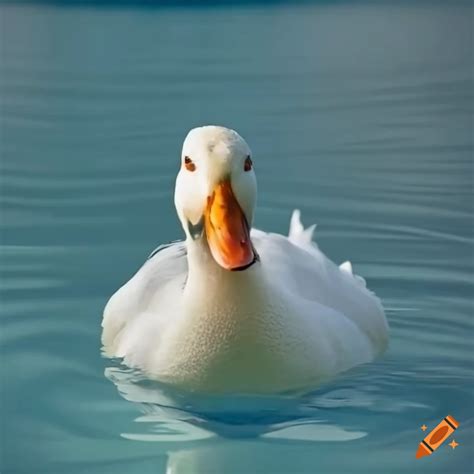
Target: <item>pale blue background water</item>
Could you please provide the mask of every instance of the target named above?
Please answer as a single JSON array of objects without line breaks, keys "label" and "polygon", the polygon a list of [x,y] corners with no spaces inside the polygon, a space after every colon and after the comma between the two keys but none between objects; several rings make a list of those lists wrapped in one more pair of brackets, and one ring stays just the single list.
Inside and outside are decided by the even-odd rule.
[{"label": "pale blue background water", "polygon": [[[8,473],[230,473],[364,473],[473,472],[474,421],[473,393],[472,60],[472,4],[453,2],[356,2],[296,5],[275,2],[229,6],[138,7],[2,5],[1,263],[1,473]],[[383,300],[391,327],[391,344],[387,355],[376,363],[355,370],[304,397],[216,398],[174,393],[100,356],[100,325],[102,309],[109,295],[137,269],[154,246],[182,236],[171,202],[182,140],[189,127],[211,122],[237,128],[253,147],[260,192],[256,224],[263,229],[286,232],[291,209],[301,207],[306,224],[317,222],[317,242],[336,261],[350,260]],[[454,451],[444,444],[431,458],[414,459],[423,422],[431,428],[449,412],[462,424],[454,436],[460,446]]]}]

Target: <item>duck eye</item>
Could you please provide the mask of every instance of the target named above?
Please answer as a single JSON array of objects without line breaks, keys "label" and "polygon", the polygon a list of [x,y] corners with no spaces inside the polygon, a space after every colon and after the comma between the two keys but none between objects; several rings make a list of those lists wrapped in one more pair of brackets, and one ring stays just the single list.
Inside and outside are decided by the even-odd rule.
[{"label": "duck eye", "polygon": [[248,172],[249,171],[252,169],[253,165],[252,161],[250,157],[251,156],[247,156],[247,157],[244,164],[244,171]]},{"label": "duck eye", "polygon": [[192,172],[195,171],[196,167],[196,166],[192,160],[187,156],[185,156],[184,159],[184,163],[185,167],[187,170]]}]

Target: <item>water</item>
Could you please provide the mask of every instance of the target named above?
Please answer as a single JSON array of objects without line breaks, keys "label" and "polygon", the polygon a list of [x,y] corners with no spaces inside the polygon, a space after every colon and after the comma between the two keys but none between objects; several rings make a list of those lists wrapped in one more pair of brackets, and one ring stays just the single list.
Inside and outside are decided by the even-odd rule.
[{"label": "water", "polygon": [[[473,265],[472,134],[472,12],[470,3],[442,2],[395,3],[331,2],[300,5],[248,3],[229,7],[174,7],[2,5],[2,170],[1,193],[2,289],[1,420],[2,473],[321,473],[472,472],[474,431],[472,324]],[[155,246],[182,236],[171,199],[182,139],[190,127],[209,123],[228,125],[240,131],[253,148],[259,183],[258,227],[286,233],[291,209],[300,207],[306,224],[318,222],[317,239],[323,250],[337,262],[349,259],[383,300],[391,327],[391,345],[384,359],[353,371],[303,397],[197,397],[160,386],[100,355],[100,316],[108,296],[136,270]],[[455,451],[445,444],[430,458],[413,458],[425,423],[430,429],[449,413],[460,422]]]}]

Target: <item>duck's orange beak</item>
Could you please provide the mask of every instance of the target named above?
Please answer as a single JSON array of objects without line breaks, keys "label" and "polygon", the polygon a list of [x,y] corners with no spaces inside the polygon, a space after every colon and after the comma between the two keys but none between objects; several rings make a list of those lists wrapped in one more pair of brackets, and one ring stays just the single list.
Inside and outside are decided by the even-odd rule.
[{"label": "duck's orange beak", "polygon": [[208,197],[207,207],[205,213],[205,230],[208,244],[212,255],[216,262],[222,267],[228,270],[243,270],[255,262],[257,257],[252,245],[250,238],[250,229],[246,218],[232,190],[230,181],[226,180],[217,185],[213,191],[212,195]]}]

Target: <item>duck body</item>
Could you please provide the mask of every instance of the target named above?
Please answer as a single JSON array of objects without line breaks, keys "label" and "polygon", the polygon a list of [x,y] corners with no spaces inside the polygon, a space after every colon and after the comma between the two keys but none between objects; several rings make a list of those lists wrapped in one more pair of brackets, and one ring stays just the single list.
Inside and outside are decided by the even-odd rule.
[{"label": "duck body", "polygon": [[185,242],[173,244],[151,257],[132,279],[111,298],[104,312],[103,344],[108,355],[122,357],[127,365],[143,369],[149,376],[187,389],[210,392],[271,393],[310,387],[330,376],[371,360],[384,351],[387,345],[388,331],[383,309],[378,298],[366,288],[362,279],[352,274],[347,264],[340,268],[326,257],[303,231],[298,232],[299,216],[295,214],[289,237],[252,230],[252,240],[261,260],[244,272],[229,272],[223,269],[206,253],[195,247],[191,255],[187,254]]},{"label": "duck body", "polygon": [[388,327],[380,300],[366,288],[364,279],[353,274],[349,261],[338,267],[323,254],[312,240],[314,226],[304,230],[298,210],[293,213],[288,237],[251,229],[256,196],[256,182],[248,145],[236,132],[222,127],[209,126],[191,130],[183,146],[182,167],[178,175],[175,193],[175,204],[187,239],[155,251],[135,275],[111,297],[104,311],[102,340],[106,356],[122,358],[127,365],[142,369],[149,377],[190,390],[205,392],[271,393],[312,388],[320,381],[356,365],[371,361],[385,350],[388,339]]}]

